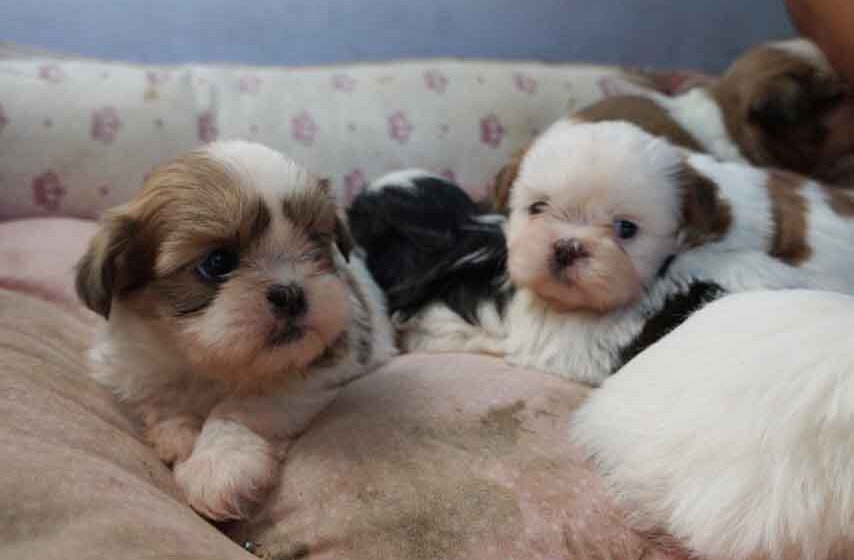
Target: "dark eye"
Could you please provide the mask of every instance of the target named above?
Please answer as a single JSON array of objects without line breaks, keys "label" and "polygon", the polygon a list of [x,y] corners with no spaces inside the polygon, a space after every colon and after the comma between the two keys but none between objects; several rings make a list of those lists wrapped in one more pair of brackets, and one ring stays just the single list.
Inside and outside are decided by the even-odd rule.
[{"label": "dark eye", "polygon": [[197,265],[196,270],[198,274],[203,280],[211,282],[223,282],[226,275],[238,267],[239,259],[237,253],[234,251],[226,249],[215,249],[206,256],[204,260]]},{"label": "dark eye", "polygon": [[545,211],[548,205],[545,201],[539,201],[531,204],[528,208],[529,215],[535,215],[540,214]]},{"label": "dark eye", "polygon": [[626,240],[634,237],[637,233],[639,228],[635,223],[627,220],[616,220],[613,224],[614,231],[618,238]]}]

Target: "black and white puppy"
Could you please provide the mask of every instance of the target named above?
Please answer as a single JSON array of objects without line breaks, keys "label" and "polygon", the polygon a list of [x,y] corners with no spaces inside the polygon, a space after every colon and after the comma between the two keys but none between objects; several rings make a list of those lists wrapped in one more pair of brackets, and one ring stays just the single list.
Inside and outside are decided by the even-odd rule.
[{"label": "black and white puppy", "polygon": [[408,351],[445,351],[464,350],[503,354],[501,339],[505,336],[501,318],[505,304],[512,293],[506,271],[506,244],[502,226],[505,219],[502,215],[485,213],[461,188],[447,180],[419,169],[408,169],[387,174],[374,182],[354,200],[347,214],[354,241],[364,253],[365,264],[387,296],[387,308],[398,330],[400,344]]}]

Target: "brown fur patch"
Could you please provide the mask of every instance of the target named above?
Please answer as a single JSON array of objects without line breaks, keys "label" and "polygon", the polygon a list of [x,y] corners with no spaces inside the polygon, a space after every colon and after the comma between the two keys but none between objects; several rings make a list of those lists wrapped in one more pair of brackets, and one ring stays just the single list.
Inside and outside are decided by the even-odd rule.
[{"label": "brown fur patch", "polygon": [[518,174],[521,163],[530,146],[530,144],[512,153],[509,163],[504,165],[496,176],[494,180],[491,196],[492,200],[492,211],[500,213],[507,213],[509,210],[509,202],[512,186]]},{"label": "brown fur patch", "polygon": [[728,232],[732,224],[732,212],[729,203],[719,197],[717,183],[702,175],[685,162],[679,174],[679,181],[682,192],[682,229],[685,244],[690,247],[696,246],[719,240]]},{"label": "brown fur patch", "polygon": [[263,235],[270,222],[270,213],[260,198],[243,188],[224,166],[201,151],[195,151],[158,168],[148,178],[140,194],[127,205],[108,212],[88,251],[78,265],[77,286],[82,302],[105,317],[109,314],[111,299],[117,295],[121,297],[149,283],[156,277],[168,279],[162,287],[168,300],[174,302],[174,312],[178,313],[211,297],[210,290],[202,287],[186,270],[204,257],[208,250],[225,246],[238,250],[246,247]]},{"label": "brown fur patch", "polygon": [[807,241],[807,233],[808,225],[807,216],[808,210],[806,200],[799,190],[805,181],[802,177],[783,171],[773,170],[768,172],[766,185],[771,203],[771,214],[774,226],[774,232],[768,252],[771,256],[793,266],[797,266],[808,260],[813,252]]},{"label": "brown fur patch", "polygon": [[88,308],[106,318],[109,317],[114,294],[123,295],[145,284],[153,276],[153,264],[157,249],[156,244],[142,229],[139,223],[125,214],[123,207],[107,213],[101,221],[101,227],[92,240],[86,253],[78,263],[75,284],[77,295]]},{"label": "brown fur patch", "polygon": [[203,311],[216,297],[218,290],[218,286],[201,280],[196,275],[193,268],[186,268],[167,277],[153,281],[152,287],[159,295],[158,301],[162,301],[169,308],[162,310],[167,314],[179,317],[188,317]]},{"label": "brown fur patch", "polygon": [[573,117],[589,122],[618,121],[625,121],[633,124],[653,135],[665,138],[675,145],[696,151],[704,151],[699,142],[672,117],[668,111],[651,99],[635,95],[621,95],[607,98],[593,104],[577,112]]},{"label": "brown fur patch", "polygon": [[151,231],[161,244],[157,262],[158,275],[168,275],[204,257],[205,251],[225,246],[239,251],[250,246],[266,231],[271,219],[270,211],[256,194],[240,186],[239,181],[223,165],[198,150],[156,170],[148,180],[140,196],[130,204],[128,211],[147,231]]},{"label": "brown fur patch", "polygon": [[824,191],[831,209],[837,214],[842,217],[854,217],[854,196],[849,189],[830,186],[823,186]]},{"label": "brown fur patch", "polygon": [[746,158],[756,164],[768,167],[780,167],[808,174],[820,173],[833,163],[828,159],[838,157],[837,133],[849,134],[840,127],[828,127],[828,119],[840,105],[845,87],[837,76],[796,55],[767,45],[763,45],[750,50],[734,62],[710,90],[722,110],[725,127]]},{"label": "brown fur patch", "polygon": [[289,221],[306,232],[310,237],[322,243],[334,241],[344,257],[348,259],[354,244],[347,227],[338,214],[335,203],[330,191],[329,180],[321,179],[318,183],[318,188],[305,190],[286,197],[283,202],[283,213]]},{"label": "brown fur patch", "polygon": [[304,189],[299,192],[293,193],[284,198],[282,209],[285,216],[291,223],[309,232],[322,232],[332,235],[335,226],[336,212],[334,201],[329,190],[328,181],[321,181],[316,189]]}]

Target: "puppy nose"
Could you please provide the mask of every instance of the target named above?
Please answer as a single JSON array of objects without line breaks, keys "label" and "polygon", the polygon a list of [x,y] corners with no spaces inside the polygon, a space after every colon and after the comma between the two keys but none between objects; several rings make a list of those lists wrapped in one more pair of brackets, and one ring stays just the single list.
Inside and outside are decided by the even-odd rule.
[{"label": "puppy nose", "polygon": [[555,263],[561,267],[566,267],[570,266],[577,260],[589,256],[587,251],[581,242],[576,239],[562,239],[555,242],[553,246]]},{"label": "puppy nose", "polygon": [[272,310],[277,316],[294,318],[302,316],[306,313],[308,306],[304,291],[300,286],[293,284],[273,284],[267,290],[266,296],[271,305]]}]

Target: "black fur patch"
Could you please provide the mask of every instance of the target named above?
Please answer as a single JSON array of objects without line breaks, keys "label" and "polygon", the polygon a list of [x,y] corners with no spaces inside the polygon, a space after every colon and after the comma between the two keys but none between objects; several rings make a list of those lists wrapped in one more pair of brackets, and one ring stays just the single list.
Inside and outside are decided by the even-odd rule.
[{"label": "black fur patch", "polygon": [[460,187],[443,179],[426,176],[413,179],[414,187],[390,185],[378,191],[365,191],[354,200],[348,216],[353,238],[366,252],[366,265],[386,295],[389,313],[405,319],[414,315],[432,303],[441,302],[473,325],[478,321],[477,310],[481,303],[488,301],[496,303],[500,312],[509,297],[506,286],[506,246],[500,218],[488,217]]},{"label": "black fur patch", "polygon": [[670,295],[666,300],[663,307],[647,319],[643,329],[633,341],[621,351],[619,363],[615,367],[613,373],[645,349],[666,335],[682,323],[692,314],[704,305],[720,297],[727,292],[719,285],[712,282],[699,281],[692,284],[687,291]]},{"label": "black fur patch", "polygon": [[658,271],[656,276],[659,278],[665,277],[676,257],[677,256],[672,254],[667,257],[664,260]]}]

